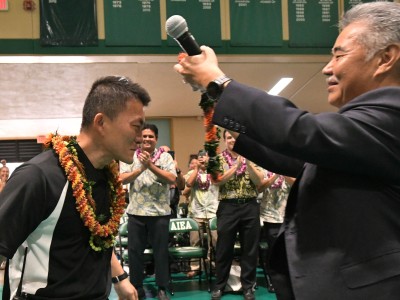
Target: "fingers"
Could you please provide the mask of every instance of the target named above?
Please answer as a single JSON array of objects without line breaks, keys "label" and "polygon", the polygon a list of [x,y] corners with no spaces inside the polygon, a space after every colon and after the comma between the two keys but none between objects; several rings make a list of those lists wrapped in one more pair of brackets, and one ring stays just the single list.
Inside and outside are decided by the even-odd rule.
[{"label": "fingers", "polygon": [[180,74],[182,74],[183,68],[179,63],[174,65],[174,70]]},{"label": "fingers", "polygon": [[187,56],[181,59],[178,63],[174,65],[174,70],[178,73],[183,76],[183,83],[189,83],[192,87],[194,91],[199,89],[203,91],[209,82],[213,80],[224,73],[219,69],[217,59],[214,51],[212,48],[203,45],[199,48],[203,51],[201,54],[193,56]]},{"label": "fingers", "polygon": [[134,291],[134,294],[133,294],[131,299],[134,300],[138,300],[139,299],[138,294],[136,288]]}]

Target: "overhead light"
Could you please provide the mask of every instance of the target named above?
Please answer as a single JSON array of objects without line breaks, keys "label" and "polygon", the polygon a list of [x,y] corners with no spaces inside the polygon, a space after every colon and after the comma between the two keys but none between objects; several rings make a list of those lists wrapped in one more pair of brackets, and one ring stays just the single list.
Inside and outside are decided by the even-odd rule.
[{"label": "overhead light", "polygon": [[268,94],[273,95],[279,95],[281,91],[289,85],[289,84],[293,79],[294,78],[285,77],[283,78],[282,78],[273,86],[271,90],[267,92]]}]

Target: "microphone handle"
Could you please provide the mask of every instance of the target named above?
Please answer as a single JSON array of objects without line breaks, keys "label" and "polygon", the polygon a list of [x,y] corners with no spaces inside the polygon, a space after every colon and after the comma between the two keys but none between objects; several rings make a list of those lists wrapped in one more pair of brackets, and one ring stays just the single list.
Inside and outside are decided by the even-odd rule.
[{"label": "microphone handle", "polygon": [[186,32],[185,32],[179,37],[175,39],[182,49],[190,56],[202,54],[199,46],[189,31]]}]

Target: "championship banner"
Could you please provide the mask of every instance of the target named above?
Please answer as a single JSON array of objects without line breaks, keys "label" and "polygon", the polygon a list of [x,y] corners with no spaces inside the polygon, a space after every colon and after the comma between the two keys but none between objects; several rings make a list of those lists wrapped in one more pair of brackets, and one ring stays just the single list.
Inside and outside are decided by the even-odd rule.
[{"label": "championship banner", "polygon": [[0,0],[0,11],[8,11],[8,0]]},{"label": "championship banner", "polygon": [[96,11],[96,0],[40,0],[40,40],[42,45],[47,46],[98,46],[97,16]]}]

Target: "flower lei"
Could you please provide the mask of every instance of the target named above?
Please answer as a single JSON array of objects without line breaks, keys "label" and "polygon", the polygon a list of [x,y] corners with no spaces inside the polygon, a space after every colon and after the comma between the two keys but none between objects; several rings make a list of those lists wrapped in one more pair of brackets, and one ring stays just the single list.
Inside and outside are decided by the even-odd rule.
[{"label": "flower lei", "polygon": [[[206,93],[202,93],[201,98],[199,105],[202,108],[204,117],[203,123],[205,128],[205,139],[204,148],[207,152],[209,156],[209,160],[207,166],[207,173],[210,174],[213,181],[216,182],[220,181],[220,170],[221,160],[218,155],[219,151],[220,129],[212,123],[212,117],[213,119],[215,101],[209,98]],[[178,62],[185,58],[188,54],[183,52],[178,54]]]},{"label": "flower lei", "polygon": [[[151,161],[153,164],[158,160],[163,152],[165,152],[165,151],[161,146],[156,153],[154,153],[153,157],[152,155]],[[136,151],[137,157],[142,151],[139,147]]]},{"label": "flower lei", "polygon": [[[233,165],[233,158],[230,152],[226,150],[225,149],[222,153],[222,154],[226,161],[230,169]],[[247,168],[246,163],[246,159],[242,157],[241,158],[242,162],[241,167],[237,170],[236,171],[236,176],[237,176],[243,175]]]},{"label": "flower lei", "polygon": [[[281,188],[284,181],[284,177],[281,175],[279,175],[275,181],[271,184],[270,188],[275,188],[273,189],[280,188]],[[268,178],[272,178],[270,177],[274,176],[274,173],[268,171],[267,174]]]},{"label": "flower lei", "polygon": [[219,155],[219,149],[220,129],[212,123],[212,120],[214,112],[214,101],[208,98],[207,93],[202,93],[201,100],[199,106],[203,109],[204,118],[203,122],[205,129],[205,139],[204,148],[207,152],[209,156],[209,160],[207,166],[207,173],[211,175],[212,179],[217,183],[220,179],[220,167],[221,163]]},{"label": "flower lei", "polygon": [[[200,173],[200,171],[198,171],[196,179],[196,181],[198,185],[199,189],[204,191],[209,189],[211,183],[210,174],[206,173]],[[206,180],[204,181],[202,181],[201,175],[206,175]]]},{"label": "flower lei", "polygon": [[76,137],[72,136],[60,136],[56,133],[55,135],[51,134],[48,136],[44,144],[45,148],[53,148],[59,157],[59,161],[67,176],[68,181],[71,183],[73,194],[76,200],[76,207],[84,224],[89,230],[91,234],[89,242],[92,249],[96,251],[101,251],[113,247],[120,223],[120,219],[124,212],[125,206],[125,192],[119,177],[118,165],[116,161],[112,161],[106,168],[110,193],[110,210],[111,216],[105,224],[100,224],[102,215],[97,216],[95,212],[96,208],[96,204],[92,196],[92,186],[94,183],[87,180],[84,168],[78,158],[75,146],[77,145]]}]

